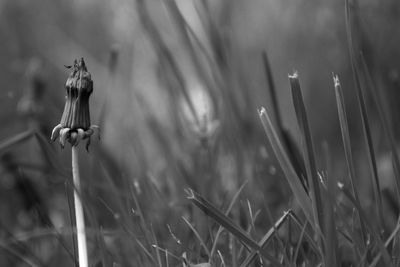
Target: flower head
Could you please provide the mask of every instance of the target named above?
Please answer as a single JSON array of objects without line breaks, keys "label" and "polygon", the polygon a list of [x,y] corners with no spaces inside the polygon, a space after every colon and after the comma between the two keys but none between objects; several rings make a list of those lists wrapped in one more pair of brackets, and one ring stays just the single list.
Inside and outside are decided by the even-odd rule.
[{"label": "flower head", "polygon": [[82,139],[87,139],[86,149],[90,143],[90,138],[94,131],[99,131],[99,127],[95,125],[90,125],[89,98],[93,90],[93,82],[91,78],[91,74],[88,72],[83,57],[79,61],[75,60],[73,66],[66,68],[72,68],[72,71],[67,80],[65,85],[66,91],[66,100],[63,114],[60,123],[52,130],[51,140],[54,141],[59,137],[61,146],[64,147],[67,140],[72,146],[76,146]]}]

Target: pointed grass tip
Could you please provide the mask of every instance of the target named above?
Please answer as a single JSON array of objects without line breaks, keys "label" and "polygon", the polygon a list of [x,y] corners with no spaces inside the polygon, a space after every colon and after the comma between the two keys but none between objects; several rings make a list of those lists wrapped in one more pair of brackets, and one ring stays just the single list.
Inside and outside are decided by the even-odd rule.
[{"label": "pointed grass tip", "polygon": [[334,84],[335,87],[339,87],[340,86],[340,82],[339,78],[337,74],[332,73]]},{"label": "pointed grass tip", "polygon": [[292,73],[294,74],[288,74],[288,78],[291,79],[298,79],[299,78],[298,71],[296,70]]}]

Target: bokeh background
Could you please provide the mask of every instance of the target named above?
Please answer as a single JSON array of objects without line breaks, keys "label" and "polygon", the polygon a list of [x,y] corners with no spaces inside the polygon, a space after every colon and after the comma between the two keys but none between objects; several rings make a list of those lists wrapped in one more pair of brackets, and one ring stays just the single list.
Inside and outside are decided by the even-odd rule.
[{"label": "bokeh background", "polygon": [[[0,138],[3,142],[1,147],[0,204],[0,266],[30,266],[21,259],[32,261],[39,266],[72,266],[73,250],[71,228],[70,148],[48,143],[52,128],[59,123],[64,105],[64,84],[70,71],[64,67],[72,64],[74,59],[84,57],[94,82],[94,92],[91,98],[91,121],[101,127],[101,141],[93,140],[88,154],[81,148],[81,169],[85,191],[84,198],[87,210],[92,266],[113,266],[152,266],[151,262],[140,244],[151,253],[157,253],[150,243],[155,243],[179,256],[185,252],[191,262],[202,262],[204,258],[198,241],[181,217],[187,218],[205,239],[215,224],[186,200],[184,190],[189,186],[220,207],[224,208],[243,183],[247,184],[232,216],[244,228],[248,223],[248,204],[261,211],[252,235],[261,236],[283,211],[296,206],[263,132],[257,111],[262,105],[272,112],[274,103],[278,104],[283,124],[295,144],[300,141],[291,99],[288,75],[298,71],[313,134],[320,171],[326,171],[322,144],[328,144],[332,167],[331,174],[341,181],[346,173],[332,78],[333,72],[339,75],[344,92],[358,173],[362,202],[369,207],[371,190],[360,121],[347,45],[344,1],[286,0],[219,0],[158,0],[94,0],[54,1],[0,0]],[[351,22],[357,51],[362,51],[391,120],[394,131],[398,134],[400,76],[399,69],[399,20],[400,4],[394,0],[379,1],[350,1],[353,14]],[[391,162],[372,101],[368,95],[367,103],[383,190],[387,190],[389,202],[393,189]],[[278,101],[272,99],[266,72],[265,58],[270,65]],[[228,250],[228,236],[221,240],[221,251]],[[180,262],[171,258],[171,267]],[[32,130],[41,134],[32,136]]]}]

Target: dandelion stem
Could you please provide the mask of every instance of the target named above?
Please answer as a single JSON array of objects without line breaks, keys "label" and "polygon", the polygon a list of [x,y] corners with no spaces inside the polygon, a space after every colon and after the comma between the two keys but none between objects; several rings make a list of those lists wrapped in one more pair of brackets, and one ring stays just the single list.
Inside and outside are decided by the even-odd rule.
[{"label": "dandelion stem", "polygon": [[80,178],[79,171],[78,154],[78,150],[77,146],[72,146],[72,165],[73,181],[75,189],[74,194],[74,199],[75,213],[76,223],[78,250],[79,267],[88,267],[88,259],[86,237],[85,224],[84,217],[84,213],[82,204],[80,196],[82,196],[81,191]]}]

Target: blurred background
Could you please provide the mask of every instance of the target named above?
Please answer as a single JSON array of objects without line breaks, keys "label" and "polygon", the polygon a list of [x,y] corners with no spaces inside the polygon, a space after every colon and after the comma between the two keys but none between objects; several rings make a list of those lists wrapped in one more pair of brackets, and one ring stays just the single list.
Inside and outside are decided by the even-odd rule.
[{"label": "blurred background", "polygon": [[[64,85],[74,59],[84,58],[94,81],[94,92],[90,99],[92,124],[101,126],[101,140],[93,139],[88,153],[81,147],[81,168],[85,193],[83,197],[86,210],[92,266],[153,266],[151,256],[158,253],[151,245],[155,243],[180,257],[184,252],[190,262],[204,262],[205,256],[196,237],[181,217],[187,218],[208,243],[215,224],[185,199],[184,189],[190,187],[224,210],[243,183],[247,183],[231,217],[245,228],[249,225],[248,204],[260,212],[252,235],[259,238],[284,211],[296,206],[260,123],[257,110],[263,106],[272,113],[278,105],[281,121],[274,121],[286,130],[293,144],[299,144],[299,135],[291,98],[288,75],[298,71],[313,135],[319,170],[323,173],[327,168],[323,152],[324,144],[328,144],[332,175],[341,180],[346,173],[332,78],[332,72],[339,75],[344,92],[358,173],[363,180],[358,180],[363,202],[368,207],[371,193],[360,121],[346,37],[344,1],[286,0],[222,0],[218,1],[198,0],[92,0],[54,1],[0,0],[0,120],[2,124],[0,131],[0,266],[73,266],[74,254],[70,213],[72,194],[69,146],[62,150],[57,142],[49,144],[51,129],[59,123],[64,105],[65,92]],[[390,115],[394,132],[398,134],[400,67],[398,44],[400,40],[399,23],[400,2],[393,0],[373,1],[351,1],[355,50],[362,51],[379,94],[384,100],[386,112]],[[367,96],[368,109],[383,190],[388,190],[389,203],[393,186],[391,162],[371,98]],[[233,242],[224,235],[218,247],[227,258]],[[179,261],[171,258],[171,266],[177,266]],[[276,94],[276,100],[271,95],[271,86]]]}]

